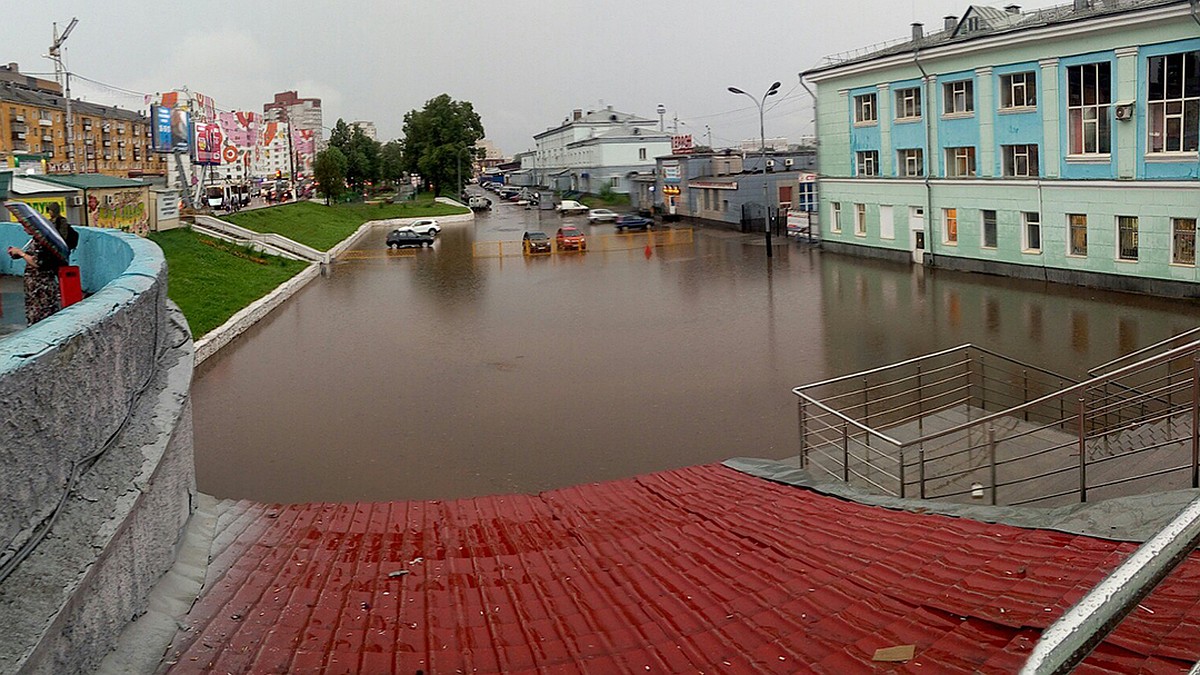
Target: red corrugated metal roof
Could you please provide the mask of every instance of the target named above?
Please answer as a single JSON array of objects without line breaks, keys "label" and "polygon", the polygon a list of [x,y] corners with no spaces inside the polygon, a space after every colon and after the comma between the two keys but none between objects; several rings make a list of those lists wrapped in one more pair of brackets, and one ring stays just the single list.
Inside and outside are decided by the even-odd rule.
[{"label": "red corrugated metal roof", "polygon": [[[172,672],[543,672],[860,672],[874,669],[920,672],[1015,672],[1043,629],[1134,549],[1134,544],[861,505],[745,475],[717,464],[527,496],[502,496],[452,501],[244,506],[213,555],[209,586],[188,616],[163,665]],[[1087,661],[1082,672],[1185,672],[1200,656],[1200,557],[1193,555]],[[877,648],[915,644],[915,657],[906,663],[874,662]]]}]

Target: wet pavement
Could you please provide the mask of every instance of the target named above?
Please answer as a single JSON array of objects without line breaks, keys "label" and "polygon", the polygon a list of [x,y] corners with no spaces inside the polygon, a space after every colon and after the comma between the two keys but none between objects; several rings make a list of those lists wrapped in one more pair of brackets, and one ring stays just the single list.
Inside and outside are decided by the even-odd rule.
[{"label": "wet pavement", "polygon": [[[199,368],[193,387],[197,477],[200,490],[216,496],[279,502],[438,499],[545,490],[746,456],[780,459],[797,454],[798,438],[793,386],[969,342],[1069,375],[1200,323],[1200,304],[982,276],[940,272],[828,254],[780,241],[769,265],[761,238],[707,229],[646,250],[644,235],[614,236],[612,225],[587,226],[585,219],[500,204],[471,223],[446,224],[434,248],[387,253],[381,228],[350,256]],[[511,255],[526,228],[554,232],[565,220],[591,236],[588,252],[530,257]]]}]

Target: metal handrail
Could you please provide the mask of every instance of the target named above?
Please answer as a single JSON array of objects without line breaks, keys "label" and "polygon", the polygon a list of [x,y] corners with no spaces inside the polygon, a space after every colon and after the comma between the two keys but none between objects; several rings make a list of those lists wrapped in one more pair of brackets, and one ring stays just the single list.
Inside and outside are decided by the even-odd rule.
[{"label": "metal handrail", "polygon": [[1103,373],[1115,364],[1125,361],[1136,360],[1143,354],[1161,349],[1166,344],[1177,341],[1182,338],[1189,337],[1187,343],[1194,342],[1200,338],[1200,327],[1196,327],[1165,339],[1153,344],[1115,358],[1107,362],[1092,368],[1087,371],[1089,375],[1096,376]]},{"label": "metal handrail", "polygon": [[1147,360],[1126,366],[1098,378],[1079,382],[1026,403],[967,422],[902,444],[901,447],[907,447],[939,438],[943,436],[1011,416],[1032,409],[1049,401],[1084,392],[1098,385],[1097,379],[1104,381],[1110,381],[1145,368],[1169,361],[1183,354],[1200,350],[1200,342],[1194,342],[1182,347],[1176,348]]}]

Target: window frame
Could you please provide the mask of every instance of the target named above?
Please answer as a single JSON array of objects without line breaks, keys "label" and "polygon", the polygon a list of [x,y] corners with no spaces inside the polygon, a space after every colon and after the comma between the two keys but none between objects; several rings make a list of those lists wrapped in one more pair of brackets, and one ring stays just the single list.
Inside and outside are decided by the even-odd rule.
[{"label": "window frame", "polygon": [[942,234],[943,244],[948,245],[957,245],[958,239],[958,221],[957,208],[942,208]]},{"label": "window frame", "polygon": [[[1171,220],[1172,245],[1171,250],[1171,265],[1196,267],[1195,256],[1196,230],[1197,218],[1191,217],[1173,218]],[[1190,251],[1190,260],[1182,260],[1180,254],[1181,233],[1185,242],[1190,241],[1188,247]],[[1179,225],[1190,220],[1190,232],[1180,232]]]},{"label": "window frame", "polygon": [[[898,172],[901,177],[924,177],[925,172],[924,167],[923,148],[905,148],[897,150],[897,164]],[[910,163],[915,160],[916,168],[915,172],[910,170]]]},{"label": "window frame", "polygon": [[853,96],[854,114],[854,122],[856,126],[876,125],[878,121],[877,93],[871,93],[861,94]]},{"label": "window frame", "polygon": [[856,152],[856,160],[855,164],[856,170],[856,176],[863,177],[873,177],[879,175],[879,154],[877,150],[861,150]]},{"label": "window frame", "polygon": [[[1012,73],[1007,73],[1000,76],[1000,95],[1001,100],[999,109],[1003,111],[1025,111],[1037,109],[1037,95],[1038,91],[1036,71],[1021,71]],[[1016,92],[1021,91],[1019,98]],[[1016,79],[1020,77],[1020,83]]]},{"label": "window frame", "polygon": [[[997,211],[989,209],[980,209],[981,221],[981,247],[987,249],[998,249],[998,243]],[[991,240],[989,243],[989,235]]]},{"label": "window frame", "polygon": [[895,94],[896,104],[896,113],[895,117],[896,121],[910,121],[922,119],[922,110],[921,89],[918,85],[917,87],[907,87],[896,90]]},{"label": "window frame", "polygon": [[[1088,255],[1087,226],[1087,214],[1071,213],[1066,214],[1067,222],[1067,255],[1070,257],[1081,257],[1086,258]],[[1075,238],[1077,233],[1082,235],[1080,239]]]},{"label": "window frame", "polygon": [[[1067,113],[1068,157],[1106,157],[1111,155],[1113,130],[1110,111],[1113,101],[1112,64],[1108,61],[1098,61],[1066,67],[1067,85],[1066,105]],[[1093,102],[1089,102],[1086,77],[1089,73],[1093,76],[1090,83],[1095,87],[1092,93]],[[1099,75],[1102,68],[1108,76],[1103,81]],[[1091,150],[1088,146],[1089,139],[1093,145]]]},{"label": "window frame", "polygon": [[[1038,144],[1027,144],[1002,145],[1002,176],[1017,178],[1037,178],[1040,174]],[[1025,172],[1021,173],[1017,171],[1019,160],[1025,163]]]},{"label": "window frame", "polygon": [[[1195,50],[1147,57],[1146,135],[1146,154],[1154,156],[1171,155],[1193,155],[1200,151],[1200,50]],[[1153,82],[1156,61],[1161,62],[1162,84]],[[1171,93],[1172,85],[1168,77],[1174,73],[1180,77],[1173,96]],[[1180,61],[1173,72],[1168,60],[1174,57]],[[1178,142],[1176,148],[1171,147],[1171,140]],[[1192,61],[1190,77],[1188,61],[1189,57]],[[1173,121],[1176,127],[1173,132],[1170,128]]]},{"label": "window frame", "polygon": [[[1042,249],[1041,216],[1040,212],[1025,211],[1021,212],[1022,228],[1022,251],[1030,253],[1041,253]],[[1036,245],[1031,245],[1031,232],[1035,232],[1037,241]]]},{"label": "window frame", "polygon": [[[946,155],[945,175],[950,178],[971,178],[977,176],[976,151],[974,146],[945,147]],[[960,172],[960,161],[964,162],[965,172]]]},{"label": "window frame", "polygon": [[1139,224],[1137,216],[1117,215],[1115,219],[1116,233],[1116,260],[1120,262],[1126,262],[1137,263],[1139,258]]},{"label": "window frame", "polygon": [[860,237],[865,237],[867,233],[866,220],[866,203],[854,203],[854,235]]},{"label": "window frame", "polygon": [[[943,116],[947,117],[956,116],[969,116],[974,114],[973,99],[973,78],[943,82]],[[960,95],[962,99],[962,109],[959,109],[959,100]]]},{"label": "window frame", "polygon": [[841,218],[841,202],[830,202],[831,206],[831,232],[836,233],[842,233]]}]

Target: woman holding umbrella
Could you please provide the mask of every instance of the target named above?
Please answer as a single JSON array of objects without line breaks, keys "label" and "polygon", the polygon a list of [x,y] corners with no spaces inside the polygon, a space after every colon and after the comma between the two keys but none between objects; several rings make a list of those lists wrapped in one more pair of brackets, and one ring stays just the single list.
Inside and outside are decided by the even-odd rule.
[{"label": "woman holding umbrella", "polygon": [[30,326],[60,310],[60,297],[58,268],[68,263],[69,253],[66,242],[53,226],[28,205],[21,202],[5,201],[4,205],[15,215],[31,238],[30,243],[23,249],[12,246],[8,247],[8,254],[14,259],[23,259],[26,263],[24,278],[25,306],[27,321]]}]

